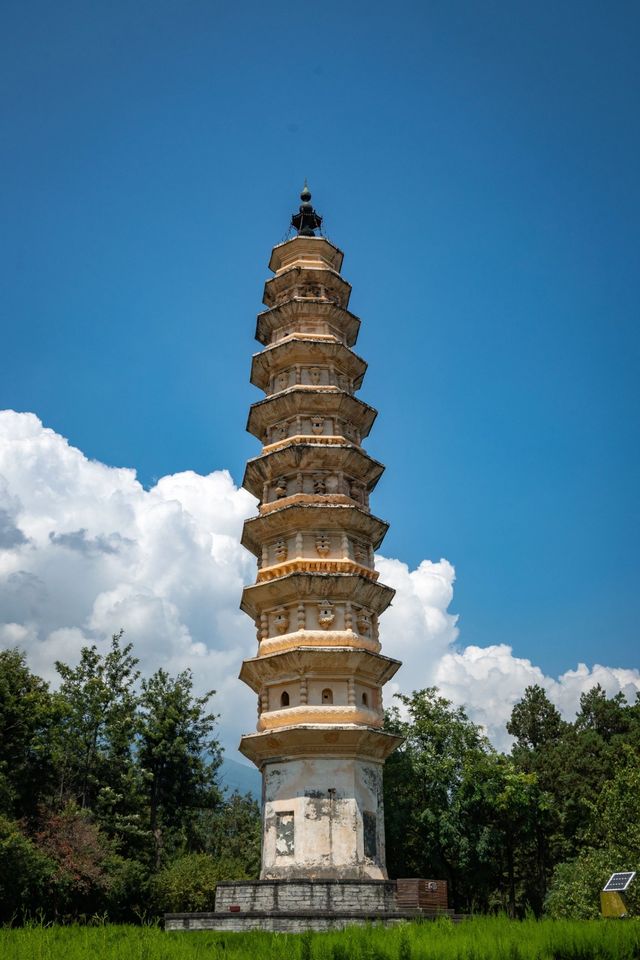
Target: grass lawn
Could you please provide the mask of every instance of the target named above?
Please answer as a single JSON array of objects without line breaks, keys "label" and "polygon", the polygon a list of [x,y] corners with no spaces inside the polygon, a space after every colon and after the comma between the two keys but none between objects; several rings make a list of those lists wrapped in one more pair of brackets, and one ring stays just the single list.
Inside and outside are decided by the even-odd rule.
[{"label": "grass lawn", "polygon": [[164,932],[161,928],[118,925],[0,928],[0,960],[188,960],[205,957],[214,960],[387,960],[640,960],[640,920],[614,921],[511,921],[499,917],[475,919],[455,925],[446,920],[421,924],[404,924],[389,928],[375,926],[332,933],[297,935],[260,933],[228,934],[201,932]]}]

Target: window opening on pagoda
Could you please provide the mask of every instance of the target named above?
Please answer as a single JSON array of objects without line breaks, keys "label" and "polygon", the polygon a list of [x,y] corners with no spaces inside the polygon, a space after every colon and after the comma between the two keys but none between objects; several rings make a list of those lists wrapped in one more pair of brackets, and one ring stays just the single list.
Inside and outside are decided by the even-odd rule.
[{"label": "window opening on pagoda", "polygon": [[368,696],[366,692],[362,692],[362,703],[364,706],[368,706]]},{"label": "window opening on pagoda", "polygon": [[322,691],[322,704],[333,704],[333,693],[331,689],[327,688]]},{"label": "window opening on pagoda", "polygon": [[280,700],[281,707],[288,707],[290,704],[290,699],[288,691],[283,691],[281,695]]}]

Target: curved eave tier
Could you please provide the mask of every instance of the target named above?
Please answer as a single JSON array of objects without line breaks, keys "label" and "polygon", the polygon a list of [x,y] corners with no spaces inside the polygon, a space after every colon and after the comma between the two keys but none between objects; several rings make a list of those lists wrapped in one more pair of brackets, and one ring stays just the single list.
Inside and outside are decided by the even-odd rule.
[{"label": "curved eave tier", "polygon": [[[268,307],[274,307],[281,299],[299,296],[303,297],[312,297],[319,296],[327,300],[337,302],[342,308],[347,308],[351,292],[351,284],[342,277],[337,271],[322,267],[312,266],[294,266],[281,272],[266,281],[263,296],[263,303]],[[313,287],[321,288],[322,293],[307,292]]]},{"label": "curved eave tier", "polygon": [[337,678],[350,677],[381,686],[393,677],[401,665],[400,661],[365,650],[344,646],[340,647],[302,646],[296,648],[245,660],[238,677],[258,694],[266,682],[288,682],[304,676],[308,678],[332,676]]},{"label": "curved eave tier", "polygon": [[302,336],[298,334],[293,334],[253,356],[250,382],[266,392],[269,387],[271,377],[284,369],[289,369],[296,364],[305,365],[325,365],[330,361],[346,376],[352,381],[354,391],[360,388],[367,366],[364,360],[340,342],[312,336]]},{"label": "curved eave tier", "polygon": [[255,555],[260,557],[263,543],[294,531],[312,531],[316,530],[339,531],[366,538],[377,550],[388,529],[388,523],[354,505],[348,504],[304,503],[290,503],[282,507],[246,520],[243,527],[242,545]]},{"label": "curved eave tier", "polygon": [[[360,326],[360,319],[355,315],[337,303],[320,298],[292,297],[278,305],[257,315],[257,320],[255,338],[265,345],[272,343],[274,339],[288,334],[281,331],[297,332],[289,329],[293,324],[301,332],[318,333],[329,338],[334,337],[345,342],[350,348],[356,342]],[[325,327],[327,332],[307,329],[309,325]]]},{"label": "curved eave tier", "polygon": [[273,273],[277,274],[295,265],[313,265],[322,264],[329,268],[339,272],[343,262],[343,252],[323,237],[307,237],[297,236],[273,247],[268,267]]},{"label": "curved eave tier", "polygon": [[276,732],[271,731],[243,736],[239,745],[240,752],[260,768],[268,761],[281,761],[303,757],[329,756],[361,759],[366,758],[382,763],[402,742],[403,738],[374,728],[352,725],[332,726],[323,724],[279,727]]},{"label": "curved eave tier", "polygon": [[395,594],[393,589],[381,583],[356,573],[321,573],[300,571],[283,576],[246,586],[242,592],[241,609],[255,620],[263,610],[273,607],[303,600],[320,601],[324,599],[339,600],[352,600],[356,598],[358,603],[379,616],[390,604]]},{"label": "curved eave tier", "polygon": [[259,499],[262,498],[263,485],[272,481],[281,476],[297,472],[318,471],[341,471],[364,484],[370,493],[375,487],[384,470],[384,465],[370,457],[362,448],[345,439],[344,443],[329,446],[307,439],[303,441],[291,439],[289,443],[252,459],[247,462],[242,486]]},{"label": "curved eave tier", "polygon": [[260,440],[264,442],[267,429],[284,420],[302,416],[321,416],[325,418],[337,417],[352,422],[362,438],[367,437],[378,413],[375,409],[352,395],[334,387],[318,388],[298,385],[251,405],[246,430]]}]

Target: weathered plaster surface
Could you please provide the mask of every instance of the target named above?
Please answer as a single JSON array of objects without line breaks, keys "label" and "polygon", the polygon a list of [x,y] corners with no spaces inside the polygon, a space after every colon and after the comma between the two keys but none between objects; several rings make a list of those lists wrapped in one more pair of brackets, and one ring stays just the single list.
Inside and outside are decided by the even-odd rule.
[{"label": "weathered plaster surface", "polygon": [[[319,878],[386,879],[382,795],[382,764],[353,758],[314,757],[268,764],[264,768],[264,798],[263,863],[261,875],[263,879],[291,879],[297,877]],[[374,850],[365,855],[364,824],[366,813],[374,821]],[[285,844],[279,834],[279,819],[285,812],[291,816],[290,841]]]}]

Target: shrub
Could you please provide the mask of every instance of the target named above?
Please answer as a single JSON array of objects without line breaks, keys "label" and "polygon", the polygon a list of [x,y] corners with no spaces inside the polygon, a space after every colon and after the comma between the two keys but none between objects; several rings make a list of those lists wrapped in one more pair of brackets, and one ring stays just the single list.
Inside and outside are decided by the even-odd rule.
[{"label": "shrub", "polygon": [[[597,919],[600,915],[600,892],[613,871],[632,870],[640,870],[640,866],[636,861],[629,863],[628,854],[613,848],[584,850],[575,860],[560,864],[555,870],[545,902],[545,913],[553,919]],[[635,884],[625,896],[631,915],[640,915],[640,893]]]},{"label": "shrub", "polygon": [[213,909],[216,885],[219,881],[247,879],[241,868],[234,860],[217,859],[208,854],[194,853],[179,857],[158,873],[153,882],[154,900],[156,908],[161,912],[174,912],[205,911]]},{"label": "shrub", "polygon": [[18,824],[0,816],[0,920],[10,920],[19,909],[24,913],[34,912],[42,907],[47,898],[47,892],[55,870],[55,865],[51,859],[44,854],[22,833]]}]

